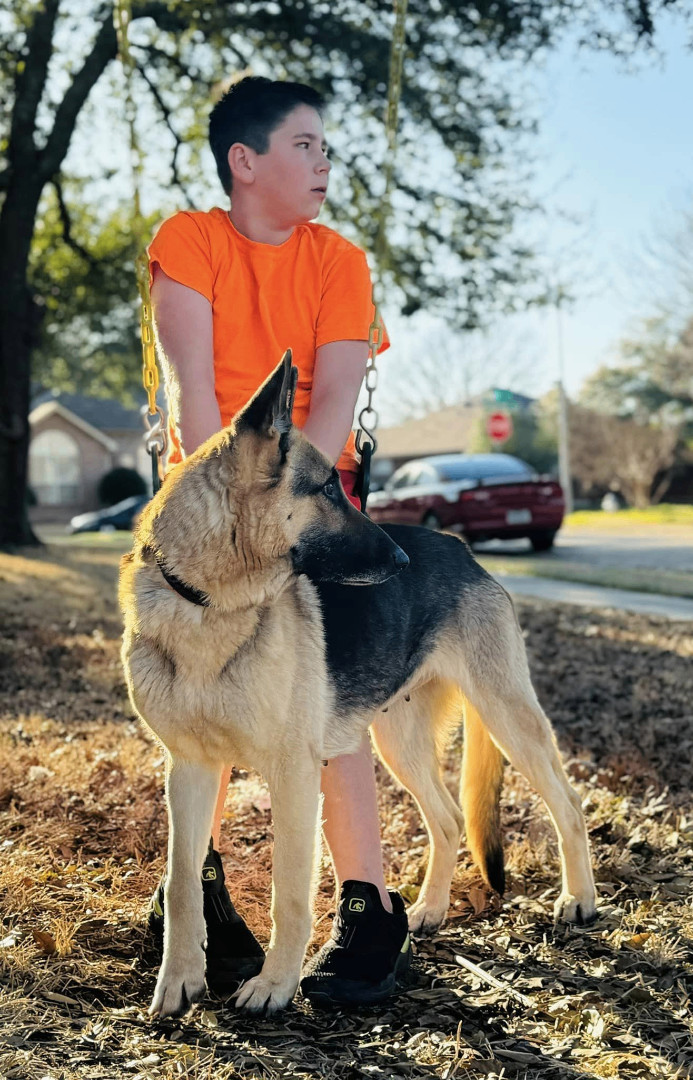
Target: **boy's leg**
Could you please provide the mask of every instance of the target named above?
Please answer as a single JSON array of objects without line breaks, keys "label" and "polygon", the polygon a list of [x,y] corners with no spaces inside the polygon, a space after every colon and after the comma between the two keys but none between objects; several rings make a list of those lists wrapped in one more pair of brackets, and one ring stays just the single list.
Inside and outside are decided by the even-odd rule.
[{"label": "boy's leg", "polygon": [[[392,905],[384,879],[374,766],[370,740],[366,733],[358,753],[332,759],[327,767],[323,768],[322,791],[324,796],[323,817],[323,830],[333,862],[338,894],[343,881],[352,880],[370,882],[376,886],[385,910],[392,913]],[[359,509],[360,501],[354,494],[357,473],[340,470],[340,477],[346,496]]]},{"label": "boy's leg", "polygon": [[365,734],[358,752],[332,759],[322,770],[323,814],[323,830],[332,858],[338,891],[345,880],[354,880],[373,883],[376,887],[385,910],[391,913],[392,905],[384,879],[374,766],[369,736]]},{"label": "boy's leg", "polygon": [[322,770],[324,832],[329,846],[340,890],[338,906],[329,939],[305,966],[300,985],[303,995],[317,1006],[373,1004],[387,1000],[407,978],[412,960],[407,918],[401,895],[387,892],[384,881],[373,761],[369,737],[365,735],[358,753],[332,759]]},{"label": "boy's leg", "polygon": [[212,836],[213,846],[215,850],[219,850],[220,833],[221,823],[223,815],[227,790],[233,768],[230,766],[223,770],[221,777],[219,789],[212,826]]}]

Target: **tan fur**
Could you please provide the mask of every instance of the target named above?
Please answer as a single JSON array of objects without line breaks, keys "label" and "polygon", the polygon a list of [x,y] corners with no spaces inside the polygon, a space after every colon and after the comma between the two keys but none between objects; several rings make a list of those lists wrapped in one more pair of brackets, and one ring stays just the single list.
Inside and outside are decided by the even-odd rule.
[{"label": "tan fur", "polygon": [[[271,942],[262,972],[243,986],[236,1003],[250,1011],[272,1011],[286,1005],[295,992],[311,926],[310,897],[318,819],[321,761],[356,750],[368,725],[386,766],[418,801],[430,837],[430,860],[420,898],[408,914],[412,930],[433,930],[445,918],[463,818],[440,776],[439,755],[451,726],[459,722],[464,701],[466,744],[462,795],[470,847],[485,873],[489,850],[500,843],[497,806],[503,754],[529,778],[546,801],[560,839],[564,886],[555,913],[569,921],[593,915],[595,899],[585,829],[577,797],[566,781],[551,729],[532,688],[522,639],[508,595],[492,579],[480,578],[408,683],[378,715],[337,715],[326,664],[321,610],[314,585],[292,570],[290,551],[307,529],[343,538],[344,516],[331,509],[327,499],[295,498],[294,481],[321,483],[330,472],[327,461],[294,429],[282,435],[278,424],[260,432],[239,427],[219,433],[176,469],[141,517],[132,553],[122,560],[120,598],[125,624],[122,656],[132,704],[167,750],[167,800],[170,821],[164,956],[150,1012],[166,1015],[183,1011],[204,989],[204,926],[200,878],[221,772],[230,763],[257,769],[270,787],[275,831]],[[193,605],[168,586],[156,561],[159,556],[169,572],[210,596],[210,607]],[[348,525],[352,539],[375,528],[354,511]]]}]

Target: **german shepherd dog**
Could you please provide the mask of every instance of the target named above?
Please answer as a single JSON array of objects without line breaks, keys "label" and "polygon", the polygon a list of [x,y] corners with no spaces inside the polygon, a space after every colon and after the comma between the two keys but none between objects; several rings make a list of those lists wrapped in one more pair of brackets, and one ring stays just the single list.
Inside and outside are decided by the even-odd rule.
[{"label": "german shepherd dog", "polygon": [[[235,1004],[251,1012],[276,1011],[294,996],[311,930],[311,886],[314,870],[322,762],[357,750],[367,727],[387,768],[418,802],[429,834],[430,859],[420,897],[408,913],[412,932],[433,932],[445,918],[463,821],[472,855],[487,883],[502,894],[505,881],[498,809],[505,754],[544,798],[559,838],[563,888],[555,906],[555,918],[582,924],[595,918],[595,893],[581,803],[565,776],[552,730],[532,688],[522,636],[507,592],[478,565],[461,539],[416,527],[378,527],[350,504],[330,463],[290,422],[296,375],[289,352],[231,426],[206,441],[171,474],[141,516],[132,552],[122,559],[120,598],[125,624],[122,656],[133,707],[167,750],[166,789],[170,828],[166,884],[164,952],[150,1014],[180,1015],[204,992],[205,932],[201,876],[222,769],[230,762],[259,771],[269,783],[274,823],[271,941],[262,971],[239,989]],[[461,787],[463,815],[441,780],[438,755],[463,712],[465,737]]]}]

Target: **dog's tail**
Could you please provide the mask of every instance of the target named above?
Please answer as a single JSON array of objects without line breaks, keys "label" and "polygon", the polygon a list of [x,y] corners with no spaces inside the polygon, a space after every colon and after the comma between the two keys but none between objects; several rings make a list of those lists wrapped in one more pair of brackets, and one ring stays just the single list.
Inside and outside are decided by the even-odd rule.
[{"label": "dog's tail", "polygon": [[467,843],[472,856],[488,885],[502,895],[505,888],[505,877],[500,815],[500,797],[503,779],[504,762],[502,754],[491,738],[478,712],[469,701],[465,699],[464,708],[464,721],[465,735],[460,797],[465,820]]}]

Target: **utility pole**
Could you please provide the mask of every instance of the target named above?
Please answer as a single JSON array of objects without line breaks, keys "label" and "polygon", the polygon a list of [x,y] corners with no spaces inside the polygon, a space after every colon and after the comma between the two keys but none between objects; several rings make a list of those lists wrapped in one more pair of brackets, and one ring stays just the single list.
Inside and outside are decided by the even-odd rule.
[{"label": "utility pole", "polygon": [[557,335],[558,355],[558,436],[559,458],[559,479],[564,493],[566,514],[572,513],[573,505],[572,482],[570,464],[569,435],[567,409],[567,400],[565,392],[564,356],[562,315],[561,306],[562,294],[559,286],[556,295]]}]

